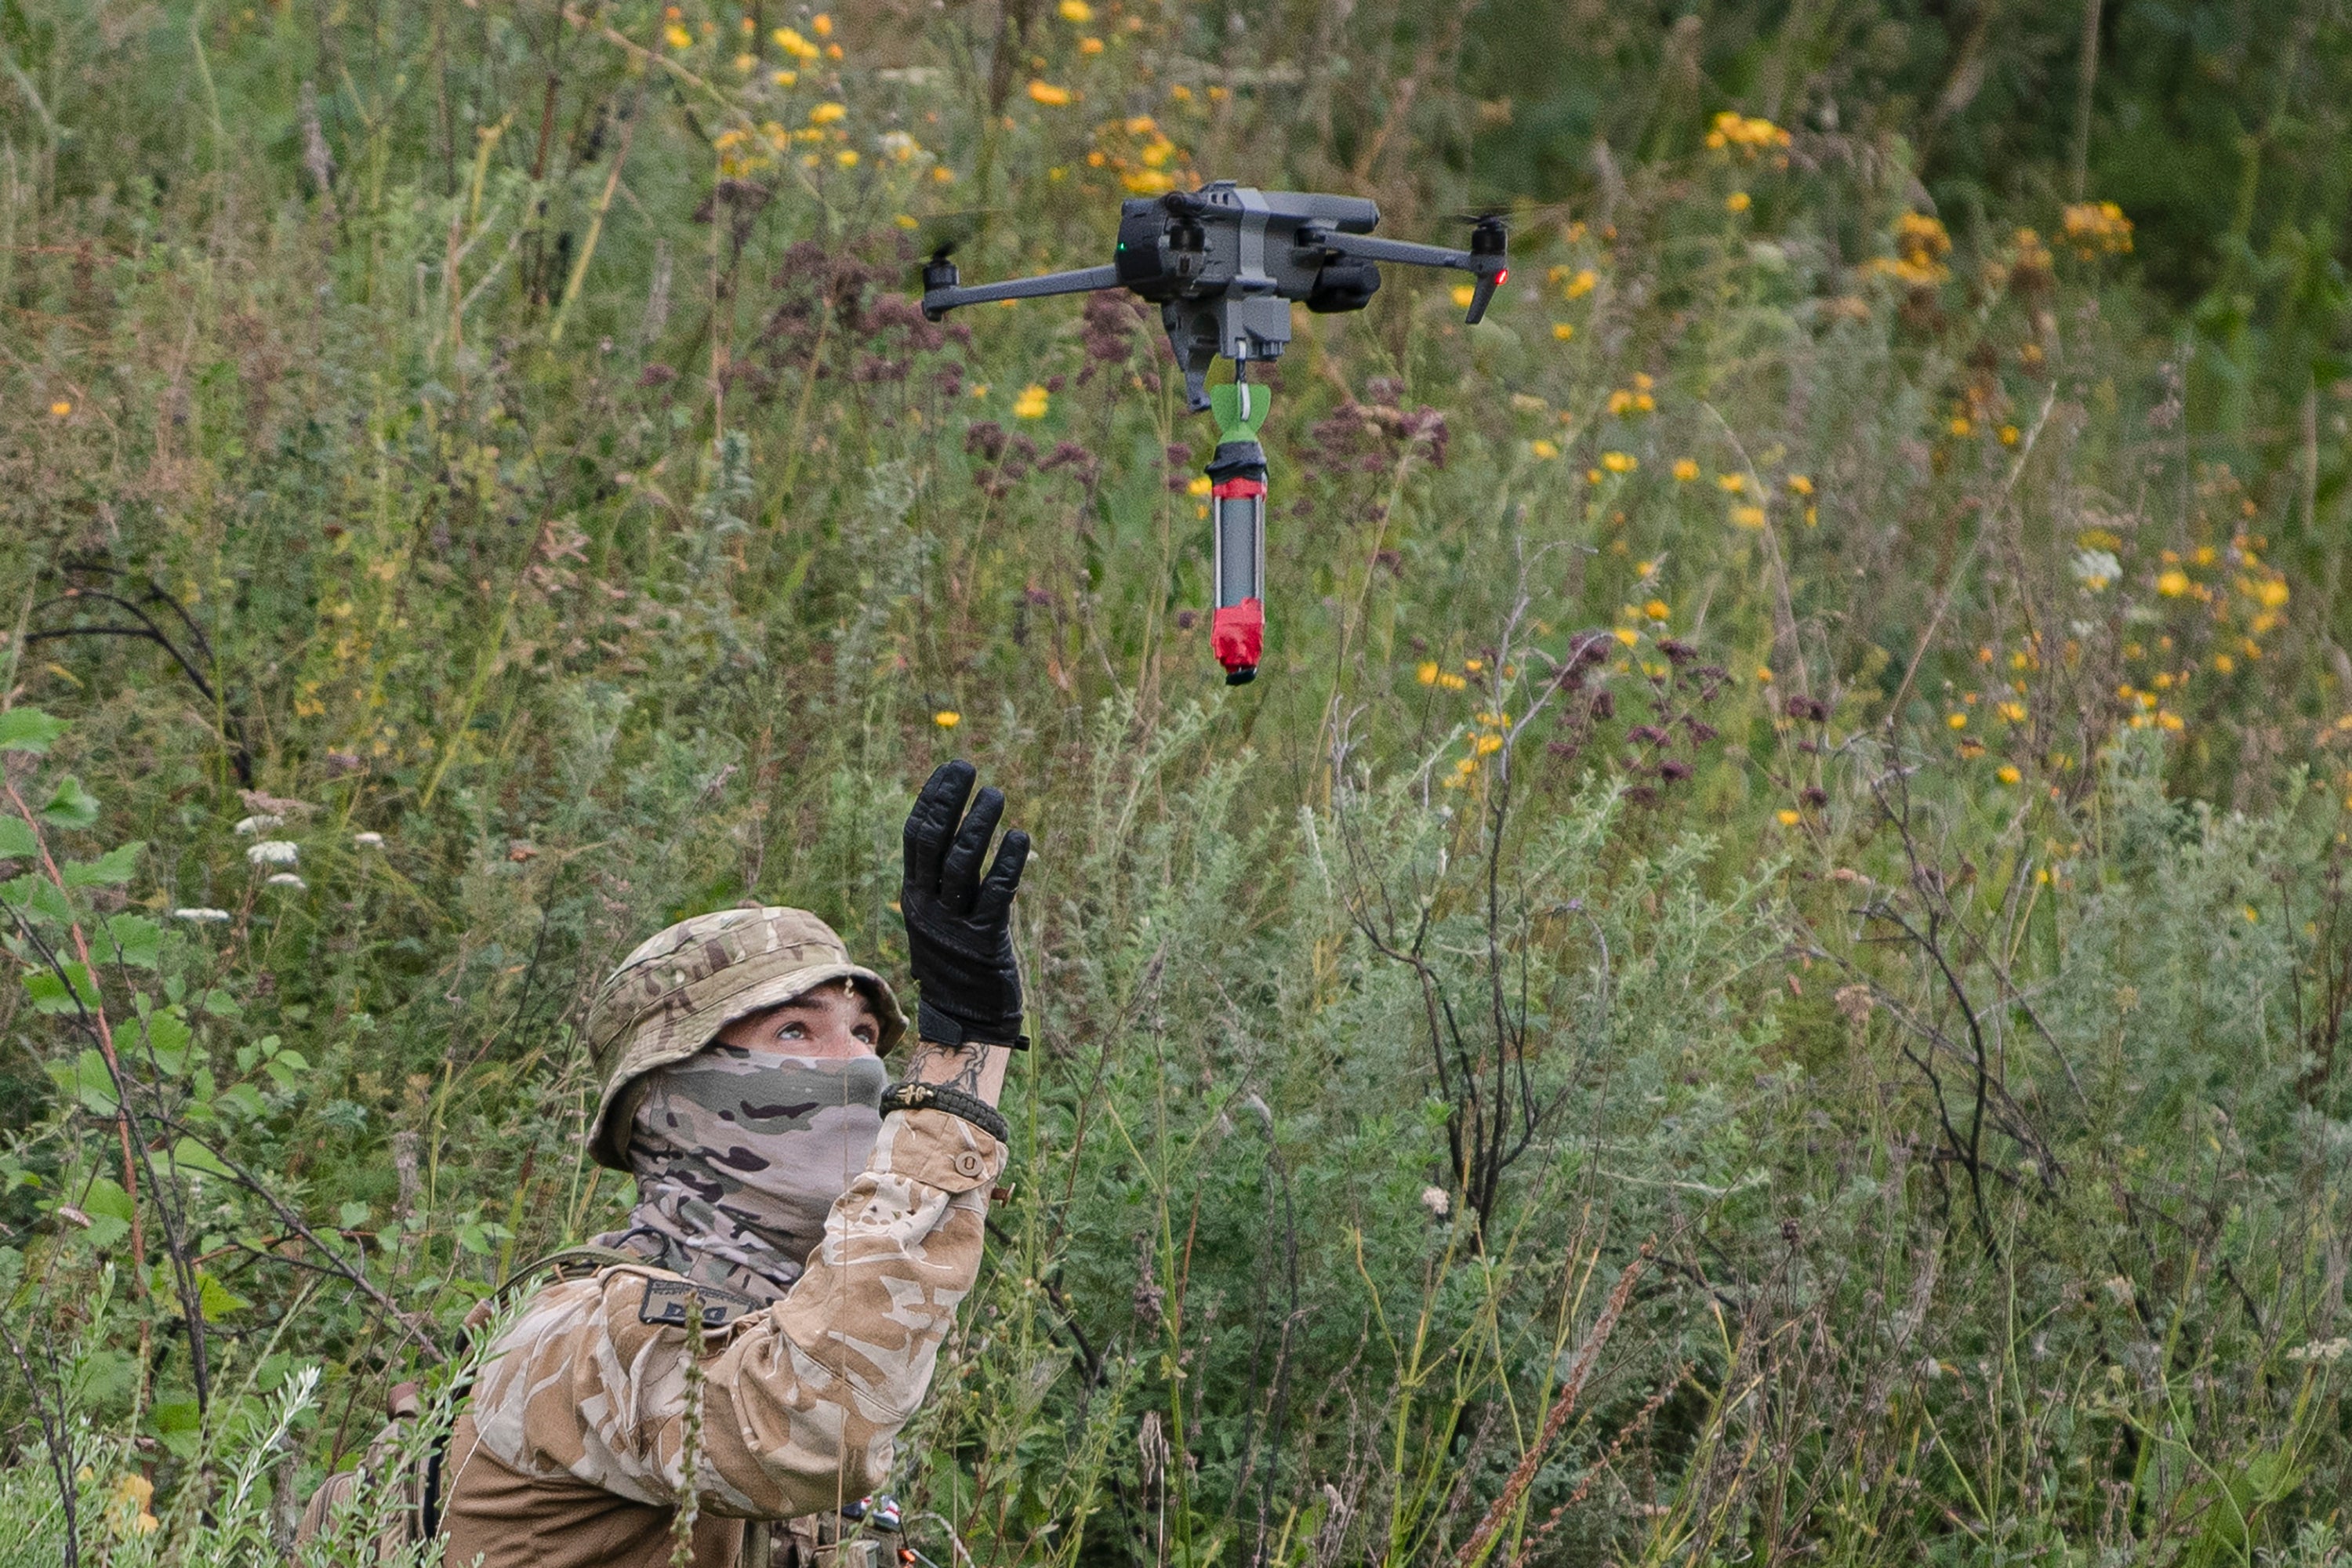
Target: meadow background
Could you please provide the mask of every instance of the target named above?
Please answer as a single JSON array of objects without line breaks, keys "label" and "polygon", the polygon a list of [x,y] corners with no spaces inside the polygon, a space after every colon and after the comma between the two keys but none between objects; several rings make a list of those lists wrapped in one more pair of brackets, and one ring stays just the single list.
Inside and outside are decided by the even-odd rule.
[{"label": "meadow background", "polygon": [[[614,959],[661,922],[752,896],[813,907],[893,972],[898,823],[935,762],[971,755],[1039,841],[1020,914],[1036,1042],[1007,1091],[1017,1149],[989,1261],[896,1478],[916,1544],[938,1564],[2330,1563],[2343,1561],[2352,933],[2345,138],[2352,30],[2330,0],[1156,3],[880,0],[860,7],[484,0],[5,0],[0,15],[0,1562],[275,1563],[301,1498],[373,1440],[393,1384],[446,1387],[464,1314],[512,1268],[620,1214],[626,1186],[583,1160],[584,998]],[[1515,265],[1486,325],[1464,329],[1450,278],[1394,268],[1365,313],[1300,319],[1274,399],[1269,657],[1255,686],[1225,689],[1206,648],[1205,421],[1184,416],[1156,325],[1115,296],[968,310],[934,328],[908,304],[919,255],[950,235],[969,280],[1104,259],[1119,198],[1214,177],[1376,196],[1386,235],[1449,239],[1465,211],[1509,212]],[[320,1561],[374,1561],[356,1525]]]}]

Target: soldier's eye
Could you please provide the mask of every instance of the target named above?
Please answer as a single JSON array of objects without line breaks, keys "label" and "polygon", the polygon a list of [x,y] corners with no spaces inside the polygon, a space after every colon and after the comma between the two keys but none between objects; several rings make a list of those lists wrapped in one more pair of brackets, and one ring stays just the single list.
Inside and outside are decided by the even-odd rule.
[{"label": "soldier's eye", "polygon": [[793,1039],[807,1038],[808,1032],[805,1025],[798,1021],[787,1021],[780,1026],[777,1032],[777,1038]]}]

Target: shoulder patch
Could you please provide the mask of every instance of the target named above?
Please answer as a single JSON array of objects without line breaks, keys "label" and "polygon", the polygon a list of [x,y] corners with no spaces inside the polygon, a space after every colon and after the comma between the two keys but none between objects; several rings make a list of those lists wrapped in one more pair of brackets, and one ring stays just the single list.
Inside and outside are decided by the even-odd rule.
[{"label": "shoulder patch", "polygon": [[760,1304],[748,1297],[709,1285],[675,1278],[647,1279],[637,1313],[641,1323],[681,1328],[687,1326],[689,1299],[699,1300],[703,1329],[707,1331],[720,1329],[758,1308]]}]

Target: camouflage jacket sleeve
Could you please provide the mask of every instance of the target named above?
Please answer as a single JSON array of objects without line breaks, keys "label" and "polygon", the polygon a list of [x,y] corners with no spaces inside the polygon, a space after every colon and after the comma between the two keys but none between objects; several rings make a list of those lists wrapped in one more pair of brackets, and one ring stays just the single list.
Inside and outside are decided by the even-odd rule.
[{"label": "camouflage jacket sleeve", "polygon": [[[706,1336],[697,1489],[704,1510],[751,1518],[793,1518],[859,1498],[877,1488],[892,1467],[894,1436],[921,1402],[956,1308],[973,1285],[982,1250],[987,1187],[1003,1169],[1004,1149],[986,1132],[944,1111],[923,1110],[887,1114],[868,1165],[835,1204],[803,1274],[783,1299]],[[495,1347],[469,1403],[483,1450],[523,1475],[583,1481],[639,1502],[670,1506],[685,1493],[687,1331],[642,1322],[639,1312],[649,1280],[671,1278],[657,1270],[622,1266],[543,1289]]]}]

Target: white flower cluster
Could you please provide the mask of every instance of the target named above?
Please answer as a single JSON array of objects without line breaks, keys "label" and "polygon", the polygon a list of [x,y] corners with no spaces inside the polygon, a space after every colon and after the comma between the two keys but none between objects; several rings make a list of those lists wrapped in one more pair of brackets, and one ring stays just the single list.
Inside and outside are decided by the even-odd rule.
[{"label": "white flower cluster", "polygon": [[2323,1342],[2315,1342],[2286,1351],[2286,1359],[2293,1361],[2334,1363],[2352,1351],[2352,1339],[2340,1336]]},{"label": "white flower cluster", "polygon": [[285,820],[283,816],[271,813],[258,813],[240,819],[235,826],[234,830],[237,835],[247,837],[282,826]]},{"label": "white flower cluster", "polygon": [[233,919],[228,911],[213,907],[184,907],[173,909],[173,914],[174,918],[193,923],[203,924],[225,923]]},{"label": "white flower cluster", "polygon": [[248,862],[255,866],[292,866],[299,860],[299,847],[295,842],[285,840],[265,839],[249,847],[246,852]]}]

